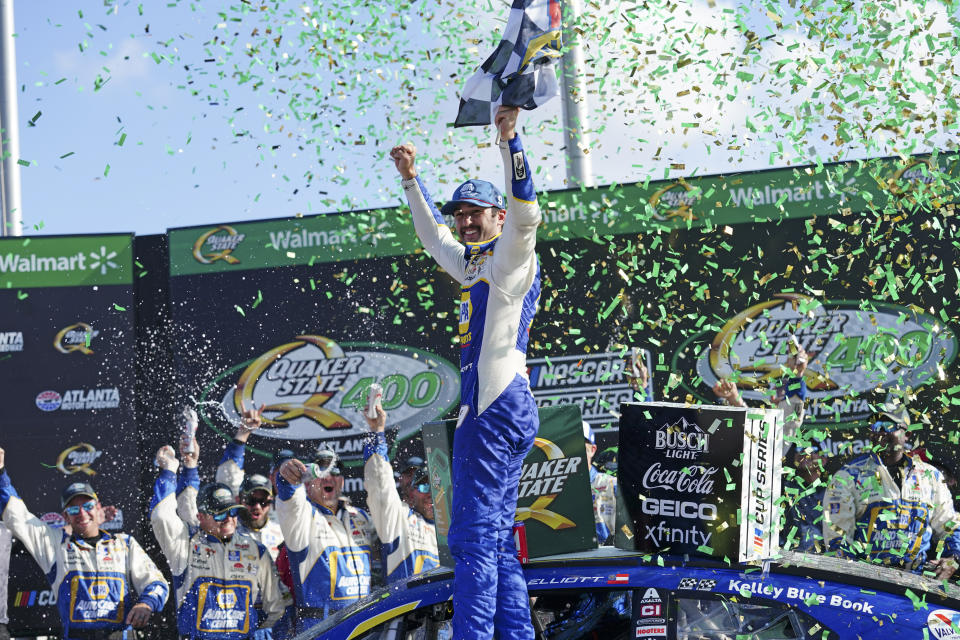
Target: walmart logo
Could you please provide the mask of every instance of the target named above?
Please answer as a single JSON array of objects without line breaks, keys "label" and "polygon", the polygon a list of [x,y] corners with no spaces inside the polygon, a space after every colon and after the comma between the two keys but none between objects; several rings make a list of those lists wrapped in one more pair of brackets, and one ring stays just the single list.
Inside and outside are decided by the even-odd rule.
[{"label": "walmart logo", "polygon": [[81,251],[75,254],[55,256],[39,256],[35,254],[20,254],[11,252],[0,256],[0,273],[74,272],[79,271],[99,270],[101,275],[105,275],[109,269],[119,269],[119,264],[113,261],[118,255],[116,251],[110,251],[102,244],[98,252],[91,252],[87,254]]},{"label": "walmart logo", "polygon": [[119,265],[112,261],[118,255],[116,251],[107,252],[107,248],[105,246],[101,245],[99,253],[90,253],[91,262],[90,269],[100,269],[101,275],[105,275],[108,269],[113,269],[118,268]]}]

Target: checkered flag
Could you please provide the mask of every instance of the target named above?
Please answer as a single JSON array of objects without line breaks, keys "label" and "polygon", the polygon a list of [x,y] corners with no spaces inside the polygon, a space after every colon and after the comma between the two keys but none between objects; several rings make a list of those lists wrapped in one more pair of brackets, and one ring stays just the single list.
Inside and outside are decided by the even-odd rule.
[{"label": "checkered flag", "polygon": [[499,105],[517,106],[531,111],[560,93],[553,61],[561,55],[561,0],[513,0],[509,18],[503,37],[498,47],[473,76],[466,81],[454,126],[477,126],[490,124]]},{"label": "checkered flag", "polygon": [[701,591],[712,591],[717,583],[717,579],[700,579],[697,585],[696,590]]},{"label": "checkered flag", "polygon": [[696,589],[699,581],[695,578],[682,578],[677,588],[679,590],[692,590]]}]

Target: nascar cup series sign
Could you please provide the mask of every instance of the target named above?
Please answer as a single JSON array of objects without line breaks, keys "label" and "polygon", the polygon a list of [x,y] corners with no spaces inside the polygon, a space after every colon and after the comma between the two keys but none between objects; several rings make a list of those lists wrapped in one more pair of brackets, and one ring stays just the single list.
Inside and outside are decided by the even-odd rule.
[{"label": "nascar cup series sign", "polygon": [[763,401],[770,386],[776,383],[790,354],[789,346],[794,336],[811,358],[804,376],[809,392],[807,422],[849,422],[866,418],[870,412],[866,400],[855,396],[869,390],[899,386],[916,388],[937,379],[939,371],[948,368],[957,356],[957,338],[945,323],[916,309],[877,303],[868,306],[858,302],[817,300],[794,294],[780,294],[773,299],[751,306],[730,319],[710,340],[710,346],[697,358],[696,372],[703,382],[694,392],[705,398],[718,379],[735,379],[747,403]]},{"label": "nascar cup series sign", "polygon": [[263,423],[257,434],[263,437],[281,440],[323,440],[340,454],[359,454],[362,450],[362,438],[369,430],[361,414],[366,405],[370,384],[379,383],[383,388],[382,404],[389,416],[390,424],[399,429],[398,439],[406,439],[418,431],[422,423],[446,414],[459,401],[459,375],[457,369],[443,359],[424,351],[395,345],[367,343],[339,343],[327,337],[316,335],[300,335],[219,376],[204,393],[205,397],[240,371],[239,377],[221,399],[228,418],[237,421],[243,407],[263,407]]},{"label": "nascar cup series sign", "polygon": [[772,556],[775,546],[777,513],[774,506],[780,491],[780,471],[782,415],[781,411],[662,403],[623,404],[619,437],[619,484],[629,521],[619,523],[616,545],[649,553],[690,554],[749,562]]}]

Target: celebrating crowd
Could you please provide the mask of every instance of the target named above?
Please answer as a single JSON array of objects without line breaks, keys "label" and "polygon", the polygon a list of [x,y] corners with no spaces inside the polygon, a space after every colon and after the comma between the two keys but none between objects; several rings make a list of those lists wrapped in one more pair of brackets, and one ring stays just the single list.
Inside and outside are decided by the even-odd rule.
[{"label": "celebrating crowd", "polygon": [[[201,484],[197,440],[183,438],[178,455],[169,445],[156,452],[158,474],[149,508],[152,529],[173,577],[179,636],[194,638],[250,638],[257,640],[287,637],[366,595],[379,579],[388,584],[438,566],[437,542],[428,476],[423,459],[413,458],[391,465],[385,433],[387,415],[377,402],[374,418],[366,417],[370,432],[363,453],[368,512],[353,506],[343,494],[344,474],[337,454],[321,447],[310,460],[299,460],[287,449],[277,453],[267,474],[245,471],[245,443],[263,420],[259,409],[243,409],[241,423],[216,469],[214,481]],[[946,579],[956,570],[960,539],[952,497],[941,472],[912,452],[907,437],[912,419],[907,406],[888,401],[878,404],[870,424],[874,448],[827,476],[819,447],[799,445],[806,391],[802,376],[806,358],[802,352],[789,363],[792,372],[771,397],[785,411],[793,442],[787,451],[782,546],[787,549],[865,559]],[[56,594],[66,639],[101,640],[133,637],[130,630],[143,627],[168,599],[170,584],[132,536],[101,530],[106,514],[93,487],[81,481],[68,485],[60,498],[67,529],[55,529],[29,513],[4,469],[4,453],[0,448],[0,506],[4,523],[24,545],[47,575]],[[598,542],[611,544],[616,507],[615,463],[602,472],[591,464],[590,471]],[[721,380],[714,389],[721,402],[744,405],[735,385]],[[629,381],[640,397],[647,392],[646,369],[635,361]],[[597,450],[594,432],[584,423],[585,453],[591,463]]]},{"label": "celebrating crowd", "polygon": [[[387,584],[435,568],[439,562],[432,498],[424,461],[416,457],[391,466],[385,434],[387,415],[377,401],[373,415],[365,415],[370,432],[363,454],[368,513],[344,497],[344,473],[336,453],[322,448],[306,461],[280,450],[267,473],[246,473],[246,443],[262,422],[261,409],[242,407],[241,424],[224,452],[212,482],[201,483],[199,445],[192,435],[156,453],[157,476],[150,502],[150,524],[173,579],[179,637],[208,640],[270,640],[293,635],[368,595],[377,580]],[[529,165],[515,130],[518,109],[501,107],[496,118],[509,198],[488,182],[472,179],[459,186],[442,210],[453,218],[460,243],[454,237],[415,170],[416,149],[402,144],[391,151],[422,243],[460,285],[461,407],[453,453],[453,506],[448,542],[455,561],[452,632],[456,638],[533,638],[527,593],[512,534],[521,466],[538,430],[537,408],[525,375],[525,350],[540,291],[539,267],[534,250],[540,215]],[[956,571],[960,537],[952,499],[941,472],[910,452],[907,437],[912,415],[904,404],[875,403],[871,426],[875,448],[826,477],[818,447],[804,439],[807,354],[796,342],[769,400],[784,413],[788,472],[785,484],[783,548],[867,559],[947,579]],[[81,481],[68,485],[60,499],[66,529],[52,528],[30,513],[14,488],[0,448],[0,511],[2,522],[36,560],[56,593],[64,634],[68,640],[117,640],[134,636],[167,601],[172,586],[134,538],[101,530],[107,514],[93,487]],[[598,543],[612,542],[617,500],[616,467],[608,462],[603,473],[592,465],[597,450],[594,432],[584,423],[585,453],[589,462]],[[633,356],[626,369],[637,399],[651,399],[645,367]],[[721,379],[713,389],[720,400],[739,407],[744,404],[733,381]]]},{"label": "celebrating crowd", "polygon": [[[439,565],[432,502],[423,461],[414,458],[394,476],[384,435],[387,416],[378,402],[375,418],[366,418],[372,432],[364,452],[364,475],[370,513],[351,505],[343,492],[343,475],[337,455],[323,448],[306,464],[287,451],[278,452],[268,477],[244,472],[244,442],[262,421],[258,409],[245,410],[235,438],[226,448],[214,481],[201,484],[198,468],[199,448],[195,439],[181,441],[179,459],[171,446],[163,446],[156,454],[158,474],[150,504],[150,522],[173,579],[180,637],[267,640],[286,636],[369,594],[375,567],[374,549],[382,548],[387,583],[419,573]],[[101,530],[106,515],[95,490],[87,483],[72,483],[62,493],[61,506],[68,527],[63,530],[49,526],[28,511],[5,471],[4,451],[0,448],[0,506],[4,524],[24,545],[47,575],[55,592],[66,639],[113,640],[132,637],[131,630],[145,626],[153,613],[162,609],[169,595],[170,584],[133,537]]]}]

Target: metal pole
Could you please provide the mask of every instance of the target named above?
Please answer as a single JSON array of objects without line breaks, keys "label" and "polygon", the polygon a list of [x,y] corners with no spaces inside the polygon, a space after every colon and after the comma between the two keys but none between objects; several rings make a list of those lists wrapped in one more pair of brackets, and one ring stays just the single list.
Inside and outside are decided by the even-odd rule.
[{"label": "metal pole", "polygon": [[17,91],[14,18],[14,0],[0,0],[0,154],[2,161],[0,168],[0,211],[2,222],[1,236],[22,236],[22,212],[20,180],[19,119],[17,103]]},{"label": "metal pole", "polygon": [[563,99],[562,106],[566,153],[567,177],[569,187],[595,186],[591,159],[588,154],[591,144],[585,69],[583,54],[576,33],[571,27],[582,13],[580,0],[567,0],[563,3],[564,41],[565,52],[561,60],[561,74]]}]

